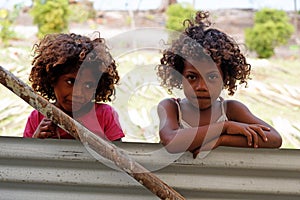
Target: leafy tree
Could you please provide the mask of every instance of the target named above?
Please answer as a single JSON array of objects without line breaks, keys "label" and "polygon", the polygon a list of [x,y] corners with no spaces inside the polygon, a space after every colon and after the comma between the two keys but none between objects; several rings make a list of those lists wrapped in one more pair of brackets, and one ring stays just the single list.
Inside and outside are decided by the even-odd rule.
[{"label": "leafy tree", "polygon": [[167,19],[166,24],[166,28],[177,31],[181,31],[184,30],[183,21],[186,19],[191,19],[195,13],[196,12],[192,5],[188,4],[183,4],[177,3],[169,6],[166,11]]},{"label": "leafy tree", "polygon": [[33,18],[33,23],[38,25],[38,37],[40,38],[44,36],[46,34],[63,32],[68,30],[68,18],[70,13],[69,4],[68,0],[33,0],[33,7],[30,13],[32,14]]},{"label": "leafy tree", "polygon": [[81,0],[80,2],[72,3],[71,2],[69,6],[70,10],[69,21],[72,22],[80,23],[85,22],[90,19],[94,19],[96,16],[96,11],[93,6],[93,2],[92,2],[88,0]]},{"label": "leafy tree", "polygon": [[280,10],[265,8],[255,13],[254,22],[254,26],[245,30],[245,38],[246,44],[250,49],[256,52],[259,58],[268,58],[274,55],[274,49],[279,46],[287,43],[291,36],[294,31],[294,26],[290,23],[286,12]]},{"label": "leafy tree", "polygon": [[19,15],[22,5],[20,4],[16,4],[13,9],[14,10],[10,11],[6,9],[1,9],[0,12],[0,42],[4,44],[6,46],[8,45],[8,41],[13,38],[16,37],[16,33],[15,32],[12,28],[12,26],[16,20],[16,19]]}]

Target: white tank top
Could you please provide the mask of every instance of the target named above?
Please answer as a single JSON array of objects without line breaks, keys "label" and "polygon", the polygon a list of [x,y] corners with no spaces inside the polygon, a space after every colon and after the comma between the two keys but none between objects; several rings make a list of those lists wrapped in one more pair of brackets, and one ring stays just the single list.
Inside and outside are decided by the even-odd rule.
[{"label": "white tank top", "polygon": [[[192,126],[182,119],[182,114],[179,102],[181,100],[179,99],[174,99],[175,103],[177,104],[178,110],[178,116],[179,124],[181,128],[192,128]],[[219,99],[217,100],[221,102],[221,115],[216,122],[216,123],[221,122],[228,121],[228,119],[226,115],[224,107],[224,103],[222,102],[224,102],[223,98],[219,97],[221,98],[217,98]]]}]

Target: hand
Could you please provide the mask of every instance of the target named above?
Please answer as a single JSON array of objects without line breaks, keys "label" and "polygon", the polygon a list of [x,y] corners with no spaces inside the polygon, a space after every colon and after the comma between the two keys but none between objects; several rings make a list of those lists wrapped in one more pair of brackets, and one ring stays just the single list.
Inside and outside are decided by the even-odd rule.
[{"label": "hand", "polygon": [[270,131],[270,128],[266,126],[259,124],[249,124],[231,121],[228,121],[227,123],[226,130],[226,134],[239,134],[243,135],[247,137],[248,145],[251,146],[253,145],[254,149],[258,147],[258,137],[260,136],[265,142],[268,140],[264,131]]},{"label": "hand", "polygon": [[[200,147],[192,151],[189,151],[193,154],[193,158],[196,158],[200,151],[209,151],[223,145],[223,138],[230,135],[241,135],[246,136],[247,140],[248,146],[252,146],[253,144],[254,149],[258,147],[259,136],[260,137],[266,142],[268,140],[266,136],[265,131],[270,131],[270,128],[266,126],[259,124],[249,124],[232,121],[227,121],[224,127],[225,127],[225,133],[224,133],[219,137],[212,140],[204,144]],[[237,146],[235,145],[228,145],[228,144],[224,146]]]},{"label": "hand", "polygon": [[39,138],[43,139],[45,138],[49,138],[55,135],[57,135],[57,127],[51,120],[44,118],[40,123],[33,135],[32,138]]}]

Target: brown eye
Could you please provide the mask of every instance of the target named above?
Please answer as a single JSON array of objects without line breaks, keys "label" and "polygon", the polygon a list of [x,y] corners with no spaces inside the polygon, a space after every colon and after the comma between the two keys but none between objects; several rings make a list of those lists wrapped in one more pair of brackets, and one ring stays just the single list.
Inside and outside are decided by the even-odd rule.
[{"label": "brown eye", "polygon": [[210,74],[207,76],[207,79],[211,81],[219,78],[219,75],[214,73]]},{"label": "brown eye", "polygon": [[68,85],[74,85],[75,80],[73,79],[67,79],[66,82]]},{"label": "brown eye", "polygon": [[95,88],[95,84],[92,82],[88,83],[85,83],[85,86],[84,87],[88,89],[90,89]]},{"label": "brown eye", "polygon": [[194,75],[188,75],[187,74],[186,79],[191,80],[195,80],[196,78],[196,76]]}]

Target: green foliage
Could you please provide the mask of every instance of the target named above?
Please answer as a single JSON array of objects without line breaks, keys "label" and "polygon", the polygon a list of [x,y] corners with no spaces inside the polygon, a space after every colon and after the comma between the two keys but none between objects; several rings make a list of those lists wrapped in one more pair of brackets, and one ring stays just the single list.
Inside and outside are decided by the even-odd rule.
[{"label": "green foliage", "polygon": [[181,31],[184,30],[183,21],[186,19],[191,19],[195,13],[196,12],[192,5],[188,4],[182,4],[176,3],[178,4],[173,4],[168,7],[166,11],[167,19],[166,24],[166,28],[177,31]]},{"label": "green foliage", "polygon": [[268,58],[274,55],[274,49],[278,46],[286,44],[294,31],[294,26],[290,23],[286,12],[279,10],[266,8],[256,12],[254,20],[254,27],[245,30],[245,37],[246,45],[252,50],[256,52],[259,58]]},{"label": "green foliage", "polygon": [[13,38],[16,37],[16,33],[12,30],[12,26],[14,23],[19,14],[21,7],[21,5],[20,4],[16,4],[15,6],[14,4],[14,9],[11,11],[5,9],[1,9],[0,12],[0,42],[4,44],[6,46],[8,45],[8,41]]},{"label": "green foliage", "polygon": [[70,15],[69,19],[71,22],[75,22],[80,23],[85,22],[89,19],[94,19],[96,16],[96,11],[93,7],[93,2],[90,2],[86,0],[80,2],[79,3],[73,4],[70,5]]},{"label": "green foliage", "polygon": [[[8,41],[15,35],[15,32],[11,29],[12,23],[7,17],[8,15],[8,11],[6,10],[1,10],[0,13],[1,17],[0,24],[1,31],[0,32],[0,39],[1,43],[2,43],[6,46],[8,45]],[[5,16],[3,19],[2,16]]]},{"label": "green foliage", "polygon": [[67,31],[68,27],[68,18],[70,13],[68,0],[33,0],[33,7],[30,13],[33,17],[33,23],[38,25],[38,37],[40,38],[47,34],[52,33],[57,33]]}]

